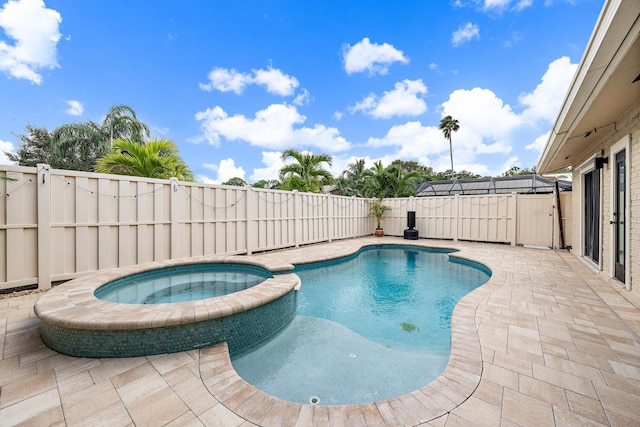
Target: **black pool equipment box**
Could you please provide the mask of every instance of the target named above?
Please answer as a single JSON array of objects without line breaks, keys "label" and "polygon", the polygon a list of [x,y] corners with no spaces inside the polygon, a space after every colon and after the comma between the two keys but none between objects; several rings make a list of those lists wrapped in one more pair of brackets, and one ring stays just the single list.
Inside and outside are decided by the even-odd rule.
[{"label": "black pool equipment box", "polygon": [[404,230],[404,239],[411,240],[418,240],[418,230],[415,229],[415,211],[407,211],[407,229]]}]

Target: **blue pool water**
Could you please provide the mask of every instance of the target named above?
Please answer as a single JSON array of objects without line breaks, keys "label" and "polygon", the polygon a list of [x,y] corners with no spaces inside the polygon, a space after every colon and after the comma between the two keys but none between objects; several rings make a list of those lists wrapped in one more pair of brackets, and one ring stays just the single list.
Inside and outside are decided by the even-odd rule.
[{"label": "blue pool water", "polygon": [[115,303],[136,304],[154,304],[182,302],[216,297],[243,290],[256,285],[273,276],[265,269],[256,266],[241,264],[207,263],[188,264],[157,269],[134,274],[110,282],[98,288],[94,294],[97,298]]},{"label": "blue pool water", "polygon": [[285,400],[307,404],[312,397],[317,397],[320,404],[355,404],[391,398],[420,388],[435,379],[446,367],[450,350],[450,321],[453,308],[462,297],[488,280],[491,272],[481,265],[449,258],[447,251],[422,249],[413,247],[377,247],[364,249],[356,256],[341,260],[298,267],[294,272],[300,276],[302,283],[298,296],[298,313],[292,324],[269,342],[232,360],[233,366],[241,377],[266,393]]}]

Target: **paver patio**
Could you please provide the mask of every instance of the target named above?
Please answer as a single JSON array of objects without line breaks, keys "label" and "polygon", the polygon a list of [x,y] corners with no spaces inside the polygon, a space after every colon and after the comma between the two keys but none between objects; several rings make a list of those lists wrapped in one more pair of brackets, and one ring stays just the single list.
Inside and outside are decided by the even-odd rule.
[{"label": "paver patio", "polygon": [[[616,283],[604,280],[568,252],[478,243],[422,240],[411,243],[460,249],[459,255],[485,263],[494,273],[489,282],[463,299],[452,316],[452,360],[446,372],[429,386],[398,398],[364,405],[334,406],[297,405],[267,396],[242,381],[232,369],[224,343],[204,349],[173,354],[124,359],[81,359],[61,355],[45,347],[39,336],[39,322],[32,310],[38,295],[27,295],[0,300],[0,426],[28,425],[189,426],[286,426],[423,425],[446,426],[547,426],[588,425],[640,426],[640,302]],[[379,243],[409,243],[401,239],[389,237],[346,240],[257,255],[260,259],[292,263],[323,259],[353,252],[363,245]]]}]

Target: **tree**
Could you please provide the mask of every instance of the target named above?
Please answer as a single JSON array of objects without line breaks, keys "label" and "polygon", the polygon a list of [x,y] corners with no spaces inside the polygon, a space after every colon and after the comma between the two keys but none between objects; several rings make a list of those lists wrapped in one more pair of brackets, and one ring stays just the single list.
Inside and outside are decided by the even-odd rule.
[{"label": "tree", "polygon": [[222,183],[222,185],[236,186],[243,187],[247,185],[247,182],[243,179],[239,177],[234,177]]},{"label": "tree", "polygon": [[55,129],[52,134],[53,151],[60,163],[58,167],[62,169],[85,171],[93,171],[98,158],[102,157],[110,151],[110,147],[108,141],[102,132],[100,127],[95,122],[90,121],[85,123],[77,123],[62,125]]},{"label": "tree", "polygon": [[98,160],[96,167],[96,172],[153,178],[166,179],[173,177],[183,181],[195,181],[193,174],[178,153],[178,147],[170,140],[156,138],[142,144],[132,140],[117,139],[113,143],[113,151]]},{"label": "tree", "polygon": [[147,125],[139,121],[134,110],[125,105],[118,105],[111,108],[100,124],[92,121],[60,125],[51,133],[45,128],[39,128],[27,125],[27,135],[17,135],[23,144],[14,155],[9,155],[10,159],[24,166],[34,166],[38,163],[46,163],[57,169],[61,169],[85,171],[94,171],[97,159],[107,154],[111,148],[111,140],[116,139],[128,139],[142,144],[145,136],[149,137],[149,129]]},{"label": "tree", "polygon": [[449,115],[440,120],[439,128],[443,133],[445,137],[449,142],[450,150],[451,170],[454,171],[453,161],[452,144],[452,132],[457,132],[459,129],[459,124],[458,120],[454,119]]},{"label": "tree", "polygon": [[502,176],[510,176],[531,175],[535,175],[536,173],[536,167],[535,165],[530,168],[526,168],[522,169],[517,166],[513,166],[508,170],[503,173]]},{"label": "tree", "polygon": [[446,171],[437,173],[434,178],[434,181],[447,181],[453,179],[473,179],[480,178],[480,175],[466,170],[458,171],[460,172],[455,172],[451,170]]},{"label": "tree", "polygon": [[297,190],[307,192],[321,193],[323,185],[329,184],[334,180],[329,171],[323,168],[323,162],[330,166],[332,165],[332,160],[331,156],[324,154],[303,153],[290,147],[282,153],[282,159],[285,160],[291,158],[295,161],[280,168],[281,189],[288,190]]},{"label": "tree", "polygon": [[150,137],[150,131],[147,125],[139,120],[135,111],[130,107],[126,105],[116,105],[111,107],[101,123],[101,130],[105,136],[108,136],[109,144],[111,147],[115,139],[129,139],[139,143],[142,143]]},{"label": "tree", "polygon": [[335,180],[336,187],[339,194],[349,196],[363,197],[365,192],[366,180],[369,174],[365,165],[365,159],[358,159],[353,162],[348,164],[347,168],[341,174],[339,178]]},{"label": "tree", "polygon": [[418,171],[405,172],[402,168],[396,165],[391,165],[385,169],[385,173],[387,177],[387,185],[385,193],[385,197],[407,197],[416,195],[415,188],[421,176]]},{"label": "tree", "polygon": [[260,180],[251,185],[255,188],[274,189],[279,189],[281,184],[278,180]]},{"label": "tree", "polygon": [[398,166],[402,168],[406,172],[418,172],[420,175],[419,182],[431,181],[434,179],[435,173],[432,167],[428,166],[421,165],[415,161],[404,161],[399,159],[395,159],[391,164],[391,166]]},{"label": "tree", "polygon": [[45,163],[50,165],[54,168],[60,168],[57,158],[54,153],[54,148],[51,135],[46,128],[38,127],[26,125],[27,135],[16,135],[23,142],[15,153],[4,152],[10,160],[16,163],[20,166],[35,166],[39,163]]}]

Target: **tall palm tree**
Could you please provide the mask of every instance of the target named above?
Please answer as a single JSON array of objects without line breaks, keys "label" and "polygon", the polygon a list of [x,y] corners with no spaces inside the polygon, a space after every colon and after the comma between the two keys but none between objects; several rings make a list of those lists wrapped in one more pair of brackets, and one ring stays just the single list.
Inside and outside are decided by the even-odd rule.
[{"label": "tall palm tree", "polygon": [[153,178],[166,179],[173,177],[183,181],[194,181],[193,174],[179,155],[177,146],[170,140],[156,138],[142,144],[133,140],[118,139],[114,141],[112,152],[99,159],[96,166],[96,172]]},{"label": "tall palm tree", "polygon": [[457,132],[459,129],[459,124],[458,120],[454,119],[449,114],[440,120],[439,128],[443,133],[445,137],[449,142],[450,148],[451,170],[453,176],[454,170],[453,162],[452,145],[452,141],[451,137],[453,132]]},{"label": "tall palm tree", "polygon": [[330,166],[332,165],[332,157],[326,154],[322,154],[304,153],[290,147],[282,153],[282,161],[291,158],[295,161],[280,168],[280,179],[282,182],[281,189],[302,191],[319,193],[322,189],[322,185],[332,182],[333,178],[330,172],[323,168],[323,162]]}]

